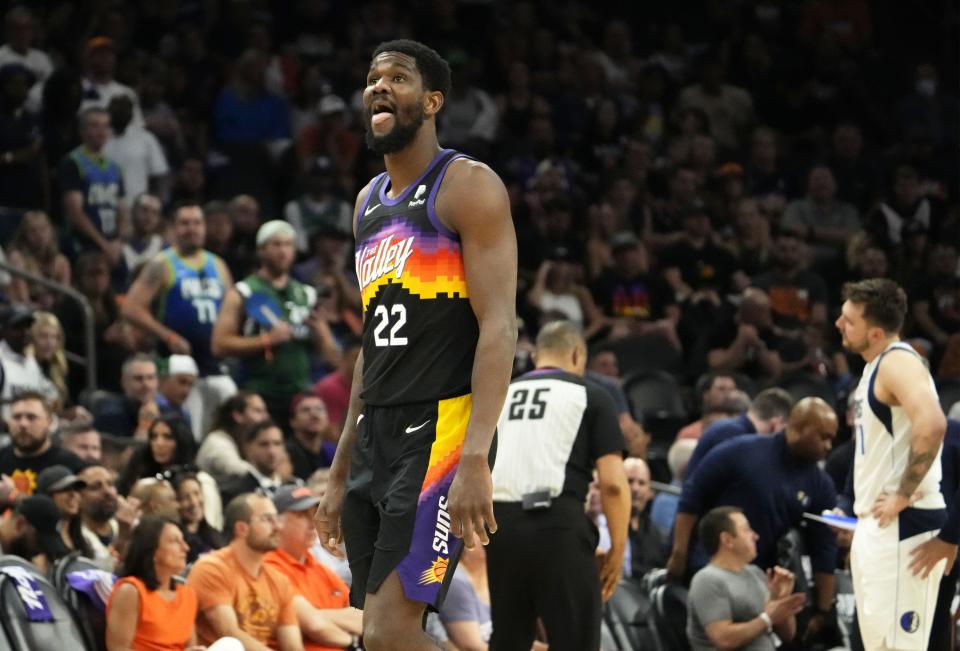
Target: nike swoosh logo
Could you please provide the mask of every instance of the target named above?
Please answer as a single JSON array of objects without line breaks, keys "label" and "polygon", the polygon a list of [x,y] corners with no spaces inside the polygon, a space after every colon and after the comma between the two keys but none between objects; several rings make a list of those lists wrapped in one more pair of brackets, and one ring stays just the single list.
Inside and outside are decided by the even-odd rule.
[{"label": "nike swoosh logo", "polygon": [[420,429],[427,425],[430,421],[429,418],[428,420],[421,424],[415,427],[409,426],[405,429],[405,433],[409,434],[419,430]]},{"label": "nike swoosh logo", "polygon": [[374,206],[370,207],[365,210],[364,215],[365,216],[367,216],[382,204],[377,204]]}]

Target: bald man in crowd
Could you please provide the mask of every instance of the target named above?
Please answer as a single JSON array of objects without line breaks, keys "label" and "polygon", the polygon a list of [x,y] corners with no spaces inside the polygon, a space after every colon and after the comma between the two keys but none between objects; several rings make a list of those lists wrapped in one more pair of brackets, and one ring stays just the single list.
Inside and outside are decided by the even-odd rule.
[{"label": "bald man in crowd", "polygon": [[[694,473],[687,478],[676,517],[674,544],[667,566],[668,573],[675,578],[687,578],[708,561],[698,545],[690,544],[699,517],[717,506],[735,506],[741,509],[759,536],[755,564],[765,570],[778,564],[778,541],[793,528],[800,527],[804,512],[820,513],[836,506],[836,491],[832,481],[818,465],[830,451],[839,424],[833,408],[820,398],[804,398],[793,407],[785,430],[771,436],[747,435],[736,438],[719,446],[706,455]],[[834,533],[824,525],[810,522],[803,530],[804,542],[809,553],[815,575],[816,593],[813,628],[822,627],[833,608],[836,541]]]}]

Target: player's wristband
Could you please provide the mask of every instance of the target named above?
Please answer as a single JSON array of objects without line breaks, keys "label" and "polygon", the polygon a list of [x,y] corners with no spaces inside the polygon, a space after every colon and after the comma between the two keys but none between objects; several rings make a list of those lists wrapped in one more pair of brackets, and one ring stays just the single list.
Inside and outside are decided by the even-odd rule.
[{"label": "player's wristband", "polygon": [[766,627],[766,631],[768,634],[773,632],[773,628],[772,621],[769,615],[765,612],[761,612],[759,616],[764,623]]}]

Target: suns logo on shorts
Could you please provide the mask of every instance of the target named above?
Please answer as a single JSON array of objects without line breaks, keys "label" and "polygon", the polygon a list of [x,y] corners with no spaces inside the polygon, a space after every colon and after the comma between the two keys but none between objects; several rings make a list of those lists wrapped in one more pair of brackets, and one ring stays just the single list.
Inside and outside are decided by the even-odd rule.
[{"label": "suns logo on shorts", "polygon": [[900,625],[903,630],[909,633],[914,633],[919,629],[920,623],[920,618],[916,611],[907,611],[900,617]]},{"label": "suns logo on shorts", "polygon": [[448,565],[448,560],[438,556],[436,560],[432,562],[430,567],[422,573],[419,583],[421,585],[425,585],[438,584],[443,582]]}]

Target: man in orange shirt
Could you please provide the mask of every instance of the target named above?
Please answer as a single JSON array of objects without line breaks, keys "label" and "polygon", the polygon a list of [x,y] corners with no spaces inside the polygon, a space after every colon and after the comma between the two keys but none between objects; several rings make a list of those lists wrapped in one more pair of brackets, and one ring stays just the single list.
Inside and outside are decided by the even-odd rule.
[{"label": "man in orange shirt", "polygon": [[362,630],[362,611],[349,607],[349,588],[332,570],[315,560],[309,551],[316,539],[316,531],[313,524],[313,514],[320,499],[307,487],[283,486],[275,494],[272,501],[280,515],[279,548],[266,554],[264,561],[265,565],[276,569],[288,578],[297,594],[295,601],[298,619],[304,639],[304,646],[307,651],[335,651],[355,644]]},{"label": "man in orange shirt", "polygon": [[298,623],[294,589],[284,575],[263,562],[266,553],[277,548],[279,541],[278,515],[270,498],[246,492],[231,500],[224,513],[224,534],[233,539],[227,547],[202,557],[193,567],[187,581],[197,594],[199,605],[196,629],[199,644],[210,645],[218,638],[228,636],[240,639],[246,651],[304,651]]}]

